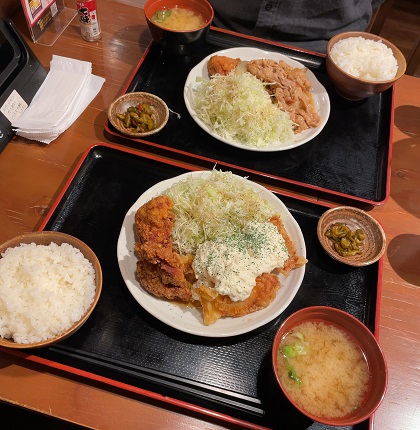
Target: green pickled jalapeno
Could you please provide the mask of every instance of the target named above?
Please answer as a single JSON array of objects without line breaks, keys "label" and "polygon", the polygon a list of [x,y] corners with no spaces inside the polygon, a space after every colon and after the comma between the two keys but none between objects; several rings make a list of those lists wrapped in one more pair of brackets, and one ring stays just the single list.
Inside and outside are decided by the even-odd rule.
[{"label": "green pickled jalapeno", "polygon": [[341,256],[345,257],[358,255],[362,254],[364,245],[364,241],[366,237],[365,232],[361,229],[357,229],[353,230],[348,227],[345,223],[335,223],[327,229],[325,234],[328,239],[332,242],[334,250]]},{"label": "green pickled jalapeno", "polygon": [[135,106],[130,106],[125,112],[121,113],[117,113],[117,118],[121,120],[123,127],[132,132],[142,133],[147,132],[152,130],[156,127],[155,122],[152,116],[153,114],[152,108],[148,104],[142,103]]}]

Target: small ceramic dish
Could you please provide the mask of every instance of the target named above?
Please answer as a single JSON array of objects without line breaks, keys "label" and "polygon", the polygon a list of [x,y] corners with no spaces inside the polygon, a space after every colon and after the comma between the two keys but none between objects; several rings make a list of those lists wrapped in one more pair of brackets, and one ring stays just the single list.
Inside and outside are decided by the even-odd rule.
[{"label": "small ceramic dish", "polygon": [[61,334],[43,341],[28,343],[20,343],[16,342],[12,339],[0,337],[0,346],[17,349],[30,348],[38,348],[47,346],[63,340],[77,331],[87,320],[93,311],[99,299],[102,288],[102,272],[100,263],[95,254],[85,243],[73,236],[61,232],[53,231],[39,231],[32,232],[15,237],[0,245],[0,258],[4,258],[3,255],[8,248],[14,248],[24,244],[30,244],[43,245],[47,246],[54,243],[60,246],[64,243],[70,244],[71,246],[80,250],[83,255],[93,266],[95,273],[95,291],[93,300],[86,311],[81,318],[70,326]]},{"label": "small ceramic dish", "polygon": [[[286,319],[279,328],[274,338],[272,350],[272,364],[276,381],[287,399],[302,413],[317,422],[331,426],[353,426],[367,419],[376,411],[383,399],[386,391],[388,379],[388,372],[385,357],[376,339],[370,330],[359,320],[347,312],[329,306],[313,306],[298,310]],[[309,412],[302,407],[302,403],[298,403],[296,398],[287,388],[289,380],[285,380],[284,367],[279,361],[284,358],[280,349],[281,343],[291,331],[303,323],[322,323],[328,326],[333,326],[345,334],[361,352],[365,360],[369,374],[367,388],[359,405],[346,415],[328,418]],[[310,386],[323,389],[317,378],[317,374],[309,371],[303,374],[302,384],[315,383]],[[331,357],[341,360],[343,368],[349,365],[346,359],[353,361],[355,357],[335,355],[331,352]],[[320,366],[318,361],[319,371],[326,371],[325,366]],[[304,338],[305,341],[312,342],[317,340],[312,337],[311,339]],[[321,331],[317,330],[311,334],[321,335]],[[311,343],[309,343],[308,353],[310,358]],[[315,394],[311,389],[305,395]],[[337,368],[332,367],[331,372],[337,372]],[[290,372],[287,376],[291,379]],[[333,405],[325,405],[326,408]],[[334,381],[333,377],[330,382]]]},{"label": "small ceramic dish", "polygon": [[[380,224],[371,216],[366,212],[358,208],[347,206],[342,206],[328,210],[320,217],[317,227],[317,233],[319,241],[327,253],[336,260],[352,266],[366,266],[374,263],[380,259],[385,252],[386,244],[386,236]],[[334,248],[334,244],[326,235],[327,230],[335,223],[341,223],[345,224],[352,230],[360,229],[364,232],[365,236],[361,254],[357,254],[352,256],[341,256]]]},{"label": "small ceramic dish", "polygon": [[[142,138],[156,133],[163,129],[167,122],[169,117],[169,109],[165,102],[160,98],[152,94],[144,92],[133,92],[124,94],[113,101],[108,110],[108,118],[112,125],[121,133],[131,137]],[[117,114],[125,114],[130,107],[142,105],[143,104],[150,106],[152,112],[151,117],[154,122],[154,126],[151,130],[143,132],[138,132],[130,128],[126,128]]]}]

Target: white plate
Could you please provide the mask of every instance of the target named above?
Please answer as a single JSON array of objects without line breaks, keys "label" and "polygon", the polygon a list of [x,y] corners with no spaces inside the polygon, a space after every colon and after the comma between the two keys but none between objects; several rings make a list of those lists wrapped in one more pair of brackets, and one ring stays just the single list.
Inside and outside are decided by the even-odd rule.
[{"label": "white plate", "polygon": [[[175,183],[190,176],[203,175],[204,179],[210,175],[211,171],[200,171],[198,172],[189,172],[173,178],[158,183],[143,193],[126,214],[119,237],[117,247],[118,262],[122,276],[130,292],[138,303],[147,311],[161,321],[176,329],[195,335],[210,337],[227,337],[242,334],[253,330],[271,321],[281,314],[291,302],[299,289],[304,276],[305,268],[304,266],[291,271],[288,277],[280,276],[281,287],[274,301],[266,308],[243,317],[232,318],[228,317],[219,319],[213,324],[208,326],[204,325],[201,310],[193,307],[178,305],[166,300],[157,298],[144,290],[136,279],[136,268],[137,258],[134,251],[135,241],[134,224],[135,215],[139,207],[158,195]],[[306,249],[304,239],[299,226],[286,207],[276,196],[261,185],[248,181],[251,185],[267,199],[273,203],[277,212],[281,213],[283,222],[290,236],[294,241],[298,254],[306,258]]]},{"label": "white plate", "polygon": [[327,92],[315,76],[311,70],[307,69],[307,76],[311,84],[315,108],[316,112],[321,116],[321,122],[319,126],[315,128],[311,128],[295,135],[294,141],[283,143],[274,143],[270,146],[261,148],[244,144],[224,138],[212,131],[209,126],[200,119],[192,107],[192,102],[193,88],[198,85],[197,78],[209,79],[207,68],[207,63],[211,56],[216,55],[222,55],[234,58],[239,58],[244,61],[249,61],[255,59],[271,59],[277,61],[283,60],[291,66],[299,68],[305,67],[304,65],[286,56],[279,53],[261,50],[256,48],[243,47],[241,48],[232,48],[216,52],[208,56],[204,59],[191,70],[187,78],[184,88],[184,100],[187,108],[194,121],[205,131],[215,138],[223,142],[236,147],[252,151],[267,152],[281,151],[291,149],[307,143],[319,134],[327,122],[330,112],[330,100]]}]

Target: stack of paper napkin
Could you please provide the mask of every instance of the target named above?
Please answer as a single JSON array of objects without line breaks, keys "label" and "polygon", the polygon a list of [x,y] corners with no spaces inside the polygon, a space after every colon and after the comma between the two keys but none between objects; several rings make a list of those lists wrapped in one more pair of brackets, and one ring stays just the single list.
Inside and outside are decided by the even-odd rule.
[{"label": "stack of paper napkin", "polygon": [[54,55],[50,65],[50,71],[27,109],[23,112],[21,116],[12,122],[12,126],[17,135],[44,143],[49,143],[70,127],[99,92],[106,79],[92,75],[92,63]]}]

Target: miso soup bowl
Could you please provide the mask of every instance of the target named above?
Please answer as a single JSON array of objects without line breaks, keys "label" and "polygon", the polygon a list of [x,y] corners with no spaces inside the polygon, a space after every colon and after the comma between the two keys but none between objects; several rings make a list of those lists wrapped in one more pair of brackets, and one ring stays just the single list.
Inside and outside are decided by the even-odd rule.
[{"label": "miso soup bowl", "polygon": [[[333,36],[328,42],[326,50],[326,66],[328,75],[334,86],[338,94],[344,98],[353,101],[365,99],[388,90],[405,73],[406,67],[406,61],[404,56],[400,50],[392,43],[380,36],[365,32],[345,32]],[[338,66],[332,59],[330,55],[331,50],[336,43],[351,37],[360,37],[375,41],[380,41],[385,45],[392,50],[394,56],[397,61],[398,65],[397,73],[395,77],[389,80],[377,81],[364,79],[351,75]]]},{"label": "miso soup bowl", "polygon": [[[274,339],[272,351],[272,363],[275,376],[278,384],[288,401],[303,414],[315,421],[332,426],[351,426],[366,420],[372,416],[382,401],[386,392],[388,377],[386,362],[382,351],[374,335],[362,322],[348,313],[332,307],[322,306],[314,306],[301,309],[290,316],[281,324]],[[322,322],[333,325],[345,332],[355,344],[359,346],[366,360],[369,371],[369,386],[359,407],[349,414],[339,418],[327,418],[313,415],[302,408],[291,398],[282,383],[277,364],[280,344],[284,337],[295,327],[304,322]]]},{"label": "miso soup bowl", "polygon": [[[165,54],[176,55],[190,55],[199,46],[204,43],[214,16],[214,12],[210,3],[206,0],[147,0],[144,6],[144,12],[146,20],[154,41],[159,44],[162,50]],[[174,30],[168,29],[152,21],[152,18],[157,11],[162,10],[176,8],[174,7],[192,10],[203,17],[205,21],[204,25],[198,28],[190,30]]]}]

